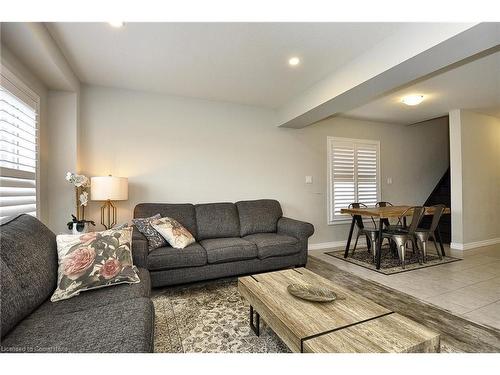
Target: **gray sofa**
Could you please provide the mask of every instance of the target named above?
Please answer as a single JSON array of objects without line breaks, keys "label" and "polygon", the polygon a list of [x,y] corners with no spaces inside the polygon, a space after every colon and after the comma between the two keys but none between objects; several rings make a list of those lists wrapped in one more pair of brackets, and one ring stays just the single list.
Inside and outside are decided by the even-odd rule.
[{"label": "gray sofa", "polygon": [[1,256],[1,352],[153,352],[154,307],[149,297],[151,286],[148,270],[139,269],[140,283],[131,285],[125,284],[84,292],[73,298],[53,303],[49,299],[56,287],[58,261],[55,235],[37,219],[28,215],[21,215],[0,226],[1,238],[0,242]]},{"label": "gray sofa", "polygon": [[177,220],[191,232],[197,241],[183,249],[176,249],[169,246],[156,249],[149,253],[147,238],[134,227],[133,248],[134,264],[150,271],[152,286],[157,287],[225,277],[255,273],[305,265],[307,261],[307,248],[308,238],[314,233],[314,227],[308,223],[283,217],[282,208],[277,200],[255,200],[232,203],[186,204],[167,204],[143,203],[136,206],[134,212],[134,218],[145,218],[159,213],[162,217],[171,217]]}]

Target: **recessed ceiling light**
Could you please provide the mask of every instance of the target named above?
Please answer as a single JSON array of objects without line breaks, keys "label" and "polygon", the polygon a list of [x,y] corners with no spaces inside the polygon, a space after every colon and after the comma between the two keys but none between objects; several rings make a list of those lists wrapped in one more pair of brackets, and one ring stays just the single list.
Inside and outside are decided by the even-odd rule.
[{"label": "recessed ceiling light", "polygon": [[114,22],[109,22],[109,25],[115,28],[119,28],[123,27],[124,23],[121,21],[112,21]]},{"label": "recessed ceiling light", "polygon": [[290,58],[288,62],[290,64],[288,65],[294,66],[298,65],[300,63],[300,59],[297,57],[294,57]]},{"label": "recessed ceiling light", "polygon": [[419,104],[424,100],[424,96],[422,95],[410,95],[402,98],[402,103],[403,103],[410,106],[414,106]]}]

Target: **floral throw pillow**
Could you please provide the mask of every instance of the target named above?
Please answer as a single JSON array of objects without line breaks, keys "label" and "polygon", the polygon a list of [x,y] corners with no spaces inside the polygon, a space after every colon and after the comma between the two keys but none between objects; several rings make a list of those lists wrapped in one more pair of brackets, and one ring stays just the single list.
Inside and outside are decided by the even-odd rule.
[{"label": "floral throw pillow", "polygon": [[165,217],[160,219],[157,219],[151,222],[152,227],[164,237],[173,248],[182,249],[196,241],[189,231],[173,218]]},{"label": "floral throw pillow", "polygon": [[144,234],[148,241],[148,250],[149,252],[157,248],[167,246],[167,241],[151,226],[151,222],[161,218],[161,214],[157,214],[153,216],[146,218],[140,218],[132,219],[133,224],[135,225],[140,232]]},{"label": "floral throw pillow", "polygon": [[67,299],[77,295],[83,291],[124,283],[136,283],[140,282],[137,272],[137,268],[133,265],[131,249],[132,227],[119,230],[112,229],[101,232],[91,232],[80,235],[57,235],[57,246],[59,262],[57,287],[51,298],[52,302]]}]

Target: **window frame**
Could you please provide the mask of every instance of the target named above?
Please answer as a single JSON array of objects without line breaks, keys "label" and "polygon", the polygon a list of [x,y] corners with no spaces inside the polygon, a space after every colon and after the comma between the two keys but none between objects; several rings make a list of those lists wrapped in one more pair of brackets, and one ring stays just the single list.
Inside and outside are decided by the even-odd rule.
[{"label": "window frame", "polygon": [[[36,139],[36,166],[34,174],[35,174],[36,208],[36,217],[40,219],[40,120],[41,122],[40,107],[41,99],[39,95],[25,83],[23,79],[10,71],[4,64],[0,64],[0,86],[1,86],[15,96],[19,100],[25,103],[25,105],[30,106],[34,105],[36,113],[36,125],[35,129]],[[5,177],[24,178],[34,172],[30,172],[4,167],[0,167],[0,175]]]},{"label": "window frame", "polygon": [[[381,176],[380,161],[381,157],[380,148],[380,140],[348,138],[342,137],[328,136],[327,139],[327,225],[332,225],[347,224],[351,222],[351,218],[347,216],[344,218],[339,218],[335,219],[334,215],[333,183],[334,183],[332,171],[333,163],[332,152],[333,144],[336,142],[352,143],[356,148],[356,145],[365,144],[376,147],[377,161],[376,166],[377,178],[376,176],[377,192],[377,201],[381,201]],[[354,176],[355,192],[355,197],[357,194],[357,175],[355,172]],[[356,155],[354,163],[356,166]]]}]

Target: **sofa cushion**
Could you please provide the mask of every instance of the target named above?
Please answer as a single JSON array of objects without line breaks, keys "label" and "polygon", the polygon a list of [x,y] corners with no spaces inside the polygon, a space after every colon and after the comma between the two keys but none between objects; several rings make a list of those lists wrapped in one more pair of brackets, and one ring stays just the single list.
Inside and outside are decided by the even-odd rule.
[{"label": "sofa cushion", "polygon": [[64,300],[53,303],[45,303],[40,306],[36,313],[46,313],[54,316],[106,305],[129,300],[136,298],[144,297],[149,298],[151,291],[151,282],[149,273],[146,269],[140,268],[138,272],[140,283],[132,284],[123,284],[115,285],[111,287],[103,288],[87,291],[74,298]]},{"label": "sofa cushion", "polygon": [[238,211],[240,223],[240,233],[241,237],[252,234],[259,233],[277,232],[277,220],[282,217],[282,210],[279,202],[275,200],[270,200],[262,199],[264,200],[242,201],[236,203]]},{"label": "sofa cushion", "polygon": [[148,258],[148,269],[152,271],[163,270],[187,267],[201,266],[207,264],[207,255],[205,249],[198,243],[194,243],[182,249],[176,249],[169,246],[156,249],[149,253]]},{"label": "sofa cushion", "polygon": [[[154,309],[150,298],[133,298],[133,299],[61,314],[56,317],[49,313],[50,309],[39,309],[17,325],[2,341],[2,351],[59,352],[149,352],[153,350],[152,342],[154,329]],[[45,304],[54,304],[48,300]]]},{"label": "sofa cushion", "polygon": [[261,234],[256,234],[245,236],[244,239],[255,244],[258,249],[258,258],[263,259],[271,257],[288,255],[298,253],[300,250],[299,241],[295,238],[290,236],[273,233],[259,233]]},{"label": "sofa cushion", "polygon": [[41,304],[50,297],[56,286],[58,261],[57,260],[56,237],[47,227],[31,215],[20,215],[7,222],[3,223],[0,228],[1,270],[1,337],[5,336],[16,324],[27,316]]},{"label": "sofa cushion", "polygon": [[235,204],[231,203],[213,203],[209,204],[200,204],[195,206],[198,234],[198,240],[215,238],[240,237],[240,231],[238,213]]},{"label": "sofa cushion", "polygon": [[175,219],[181,224],[197,239],[196,217],[194,205],[190,204],[177,204],[155,203],[142,203],[135,206],[134,213],[134,218],[144,218],[159,214],[163,217],[169,217]]},{"label": "sofa cushion", "polygon": [[202,246],[206,249],[208,263],[212,264],[215,263],[219,263],[235,261],[239,260],[252,259],[257,257],[257,250],[256,245],[243,239],[238,237],[239,238],[225,238],[207,239],[200,242]]}]

